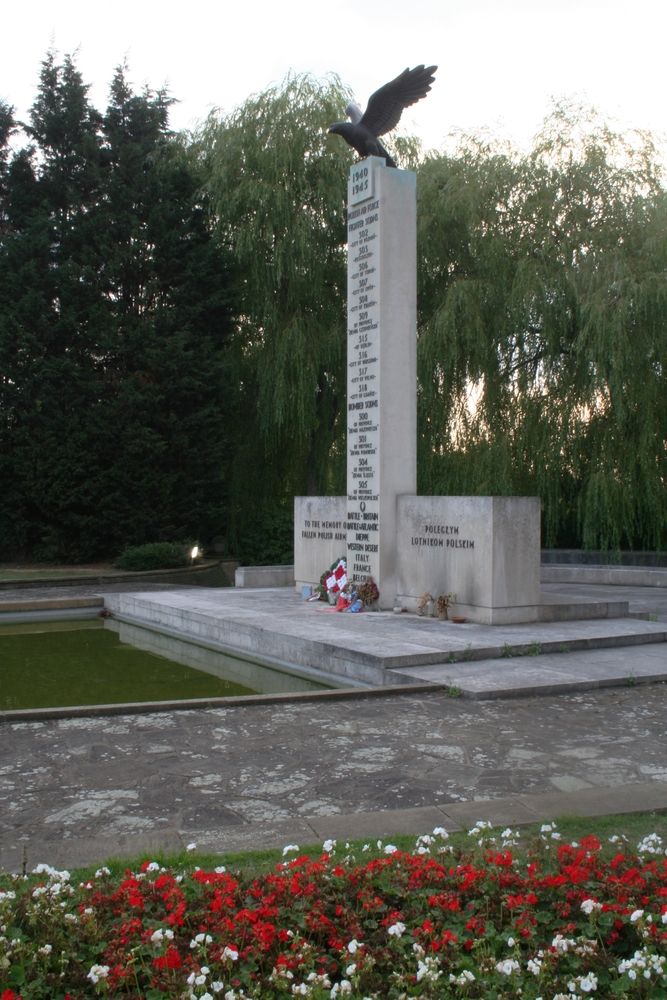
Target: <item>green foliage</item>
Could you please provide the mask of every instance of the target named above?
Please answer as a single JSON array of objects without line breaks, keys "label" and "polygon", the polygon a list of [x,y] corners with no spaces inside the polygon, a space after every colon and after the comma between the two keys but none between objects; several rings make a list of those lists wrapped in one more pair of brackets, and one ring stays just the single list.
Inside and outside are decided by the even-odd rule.
[{"label": "green foliage", "polygon": [[126,548],[113,564],[118,568],[130,571],[145,571],[186,567],[191,564],[190,547],[183,543],[155,542]]},{"label": "green foliage", "polygon": [[545,545],[582,544],[589,548],[664,547],[667,542],[667,201],[652,140],[645,134],[620,135],[586,109],[557,105],[529,153],[524,154],[480,136],[463,137],[455,155],[431,155],[419,169],[420,317],[419,367],[420,491],[425,493],[539,495],[543,500]]},{"label": "green foliage", "polygon": [[[121,66],[113,79],[107,113],[101,116],[88,102],[87,88],[69,57],[59,67],[52,52],[43,64],[38,95],[27,128],[32,144],[11,158],[6,173],[6,224],[0,231],[0,372],[0,551],[9,556],[78,560],[116,554],[124,545],[164,538],[210,537],[224,526],[224,471],[229,448],[228,414],[234,404],[234,389],[228,375],[226,341],[231,329],[231,280],[223,248],[212,239],[198,172],[167,127],[170,100],[164,92],[133,94]],[[10,131],[0,113],[0,141]]]},{"label": "green foliage", "polygon": [[[292,495],[342,493],[345,487],[346,301],[346,174],[354,153],[326,127],[342,117],[350,94],[337,78],[290,77],[227,114],[214,112],[194,136],[176,138],[168,132],[169,98],[165,92],[134,94],[119,68],[104,115],[91,107],[82,78],[69,58],[60,65],[48,55],[27,129],[31,145],[12,155],[13,111],[0,102],[0,538],[1,554],[73,559],[115,554],[123,545],[225,533],[235,554],[250,563],[292,562]],[[423,154],[417,141],[399,134],[389,150],[418,175],[419,317],[419,493],[537,495],[543,500],[543,544],[603,548],[667,548],[667,196],[650,135],[621,134],[584,107],[557,105],[527,153],[483,135],[461,136],[456,152]]]},{"label": "green foliage", "polygon": [[[342,118],[349,95],[336,77],[320,82],[308,76],[292,76],[261,94],[253,96],[229,115],[213,114],[194,138],[193,153],[203,165],[219,238],[231,250],[241,276],[241,319],[234,340],[236,375],[240,390],[237,430],[238,450],[233,472],[232,547],[247,548],[253,506],[257,508],[256,532],[267,537],[266,508],[274,504],[281,509],[286,496],[291,524],[291,496],[306,492],[335,493],[344,490],[345,444],[346,173],[352,157],[348,147],[326,131],[330,123]],[[280,547],[280,530],[269,547],[276,553]]]}]

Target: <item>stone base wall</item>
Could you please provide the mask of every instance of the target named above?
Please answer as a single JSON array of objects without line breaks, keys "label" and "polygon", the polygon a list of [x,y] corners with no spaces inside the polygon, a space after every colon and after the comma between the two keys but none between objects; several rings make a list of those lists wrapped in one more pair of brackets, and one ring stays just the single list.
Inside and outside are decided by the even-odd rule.
[{"label": "stone base wall", "polygon": [[347,555],[347,532],[346,528],[347,500],[346,496],[326,497],[316,497],[304,496],[294,498],[294,576],[297,593],[301,594],[301,587],[307,585],[315,586],[319,584],[321,574],[337,559]]},{"label": "stone base wall", "polygon": [[434,598],[453,591],[458,595],[450,613],[484,624],[510,624],[537,620],[540,598],[540,499],[533,497],[420,497],[400,496],[397,502],[397,602],[411,610],[416,610],[419,597],[428,590]]}]

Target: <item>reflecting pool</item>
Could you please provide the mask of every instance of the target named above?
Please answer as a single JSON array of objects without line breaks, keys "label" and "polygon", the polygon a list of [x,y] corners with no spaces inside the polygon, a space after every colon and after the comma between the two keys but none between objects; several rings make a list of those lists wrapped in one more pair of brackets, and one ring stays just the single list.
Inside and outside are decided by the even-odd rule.
[{"label": "reflecting pool", "polygon": [[111,619],[91,619],[0,625],[0,710],[110,704],[128,702],[157,701],[320,690],[328,686],[309,678],[275,670]]}]

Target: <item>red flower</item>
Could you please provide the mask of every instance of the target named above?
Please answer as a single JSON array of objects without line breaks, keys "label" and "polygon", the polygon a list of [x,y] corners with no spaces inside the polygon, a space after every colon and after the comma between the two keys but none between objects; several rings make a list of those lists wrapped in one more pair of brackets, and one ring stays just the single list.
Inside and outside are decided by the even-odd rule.
[{"label": "red flower", "polygon": [[152,962],[153,966],[159,969],[169,969],[180,968],[182,965],[182,961],[180,955],[176,949],[170,946],[165,955],[159,956]]},{"label": "red flower", "polygon": [[601,844],[597,837],[593,835],[589,835],[582,838],[580,842],[582,849],[588,852],[600,850]]}]

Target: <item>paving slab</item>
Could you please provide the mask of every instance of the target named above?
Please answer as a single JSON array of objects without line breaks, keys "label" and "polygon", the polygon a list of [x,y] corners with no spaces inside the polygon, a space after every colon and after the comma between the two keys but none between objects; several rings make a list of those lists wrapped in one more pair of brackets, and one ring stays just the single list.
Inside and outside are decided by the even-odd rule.
[{"label": "paving slab", "polygon": [[529,796],[519,796],[518,801],[541,818],[550,814],[592,817],[613,814],[629,814],[647,811],[661,812],[667,810],[667,785],[656,783],[649,785],[619,785],[606,788],[597,788],[589,787],[570,792],[565,795],[556,792]]},{"label": "paving slab", "polygon": [[70,865],[146,850],[175,849],[193,842],[212,852],[313,843],[337,830],[384,838],[395,832],[426,833],[438,824],[452,830],[488,817],[495,825],[549,820],[570,812],[588,816],[667,809],[667,683],[657,683],[650,688],[628,687],[506,701],[467,701],[436,690],[392,696],[231,705],[223,708],[0,723],[0,866],[19,871],[25,851],[30,867],[42,861]]}]

